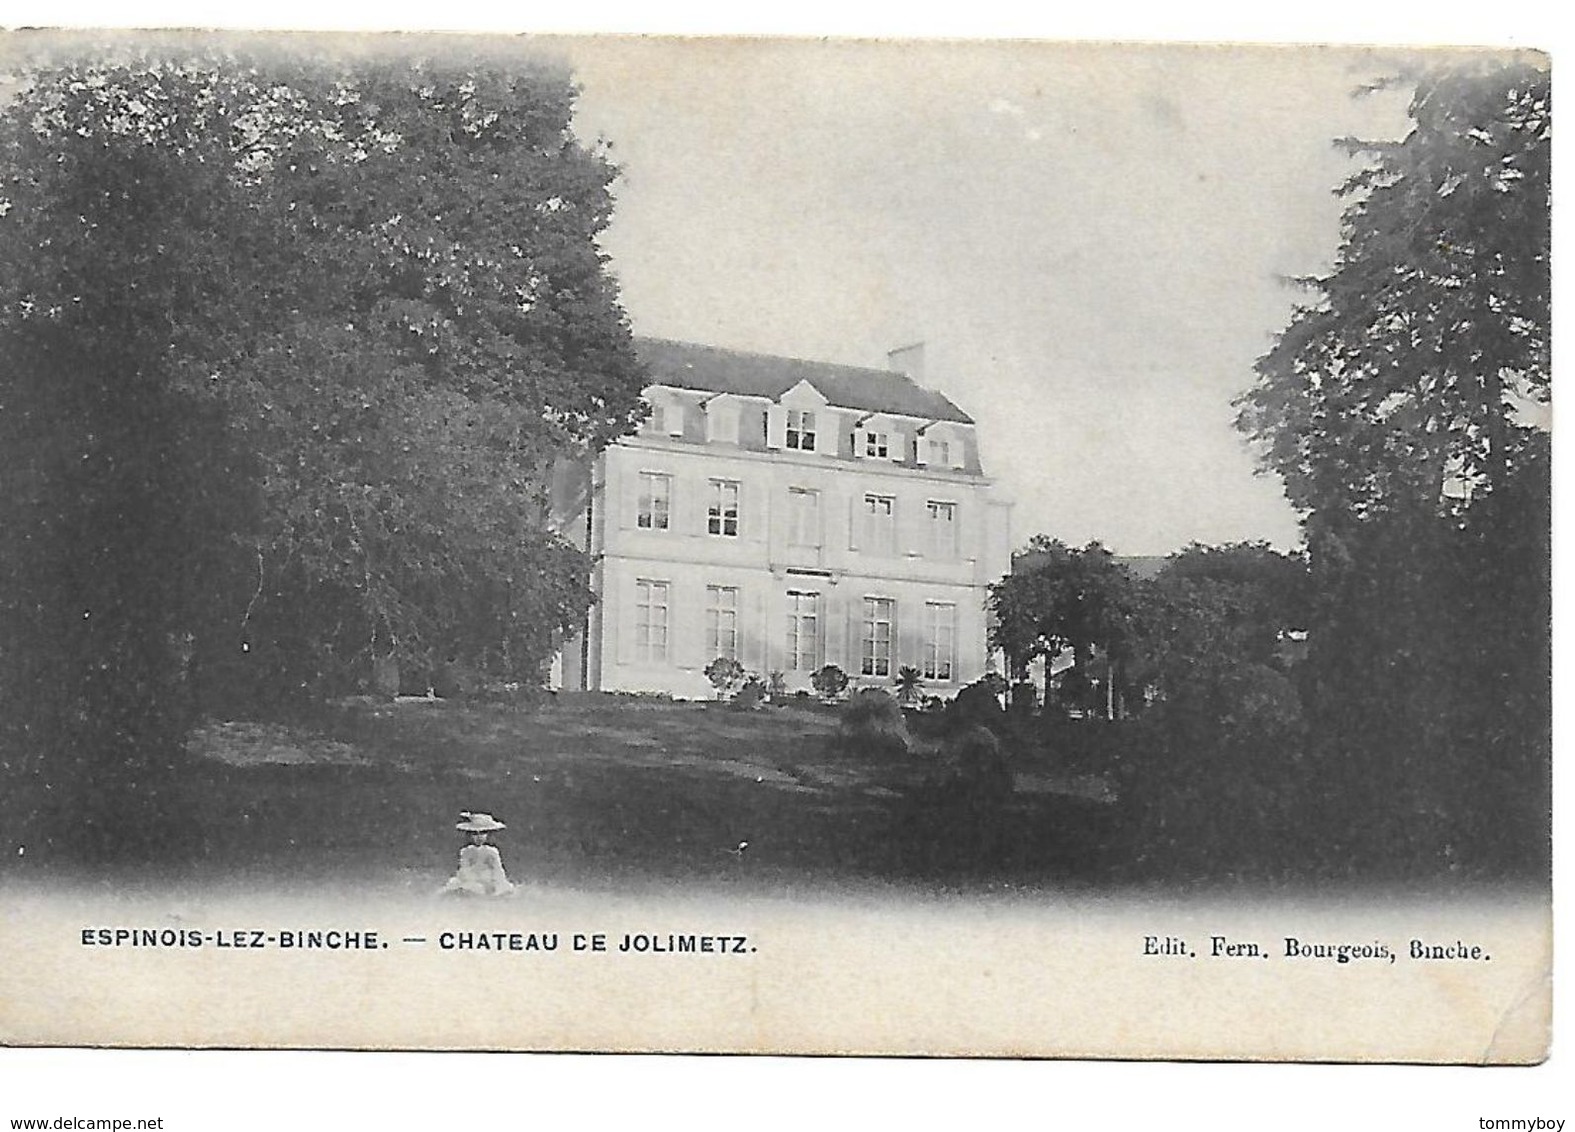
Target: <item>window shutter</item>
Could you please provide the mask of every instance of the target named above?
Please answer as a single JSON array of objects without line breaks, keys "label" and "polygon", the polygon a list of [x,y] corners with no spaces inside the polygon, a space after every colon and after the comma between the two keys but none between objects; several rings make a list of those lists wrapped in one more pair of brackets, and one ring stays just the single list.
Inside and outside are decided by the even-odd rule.
[{"label": "window shutter", "polygon": [[764,604],[764,592],[759,586],[739,586],[738,636],[737,657],[746,667],[761,671],[769,671],[771,667],[768,650],[770,638],[771,626]]},{"label": "window shutter", "polygon": [[859,550],[861,542],[861,525],[863,518],[863,508],[864,500],[862,495],[856,492],[850,502],[850,514],[848,546],[850,550]]},{"label": "window shutter", "polygon": [[679,667],[702,668],[713,658],[704,657],[706,624],[703,606],[707,596],[704,584],[695,587],[675,579],[668,589],[668,633],[670,662]]},{"label": "window shutter", "polygon": [[950,453],[950,466],[955,469],[961,469],[966,467],[966,454],[962,436],[956,434],[951,438]]},{"label": "window shutter", "polygon": [[902,628],[902,604],[900,599],[893,598],[890,608],[891,623],[890,628],[891,641],[889,671],[889,676],[895,678],[905,661],[906,651],[903,646]]},{"label": "window shutter", "polygon": [[767,409],[766,446],[770,449],[781,449],[785,447],[786,441],[786,411],[781,405],[772,405]]},{"label": "window shutter", "polygon": [[924,556],[926,551],[926,539],[929,516],[928,507],[908,499],[899,499],[894,505],[897,513],[895,519],[897,526],[898,552],[913,556]]},{"label": "window shutter", "polygon": [[894,463],[902,463],[908,459],[908,447],[911,435],[894,430],[889,433],[888,448],[888,458]]},{"label": "window shutter", "polygon": [[[610,619],[613,638],[613,648],[615,663],[626,664],[632,661],[634,654],[634,624],[636,595],[634,583],[609,573],[604,582],[606,597],[611,599],[603,613],[604,618]],[[605,671],[603,677],[603,687],[608,687]]]},{"label": "window shutter", "polygon": [[617,524],[620,529],[636,529],[641,481],[638,471],[620,466],[617,471],[618,476],[616,497],[618,510]]},{"label": "window shutter", "polygon": [[667,434],[674,437],[680,437],[684,434],[685,426],[684,421],[686,406],[682,400],[672,397],[664,398],[664,415]]},{"label": "window shutter", "polygon": [[862,675],[863,637],[863,611],[864,603],[861,597],[850,595],[847,605],[845,622],[846,628],[843,653],[838,665],[856,682]]},{"label": "window shutter", "polygon": [[766,542],[775,523],[771,522],[775,517],[770,514],[771,499],[769,483],[762,479],[751,479],[740,482],[739,495],[739,538],[755,542]]},{"label": "window shutter", "polygon": [[676,533],[686,536],[704,534],[706,530],[710,485],[708,481],[691,477],[680,480],[675,476],[673,491],[674,496],[673,507],[675,517],[674,522]]}]

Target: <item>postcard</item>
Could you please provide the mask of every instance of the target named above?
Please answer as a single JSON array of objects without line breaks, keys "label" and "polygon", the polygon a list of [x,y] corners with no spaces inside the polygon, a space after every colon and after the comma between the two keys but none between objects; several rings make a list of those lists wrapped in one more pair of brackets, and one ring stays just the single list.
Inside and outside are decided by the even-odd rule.
[{"label": "postcard", "polygon": [[13,1046],[685,1052],[1528,1065],[1548,1056],[1551,1009],[1550,62],[1533,51],[1018,42],[11,31],[0,47],[0,656],[0,1042]]}]

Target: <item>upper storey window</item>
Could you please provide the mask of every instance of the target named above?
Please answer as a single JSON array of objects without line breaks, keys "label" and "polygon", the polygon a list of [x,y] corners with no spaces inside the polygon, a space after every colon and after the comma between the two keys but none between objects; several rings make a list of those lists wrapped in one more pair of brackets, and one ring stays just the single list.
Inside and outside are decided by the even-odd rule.
[{"label": "upper storey window", "polygon": [[866,430],[863,433],[863,454],[870,458],[889,458],[890,444],[890,435],[884,431]]},{"label": "upper storey window", "polygon": [[786,417],[785,446],[789,449],[808,451],[814,451],[816,447],[816,429],[815,412],[807,410],[788,409]]},{"label": "upper storey window", "polygon": [[870,552],[886,555],[894,555],[896,548],[896,501],[894,497],[867,493],[863,498],[863,547]]},{"label": "upper storey window", "polygon": [[740,516],[740,485],[737,481],[714,480],[710,482],[710,495],[707,520],[709,534],[735,538],[739,534]]},{"label": "upper storey window", "polygon": [[668,474],[641,472],[639,476],[639,493],[637,507],[637,528],[653,530],[668,530],[670,525],[672,479]]},{"label": "upper storey window", "polygon": [[957,555],[957,526],[956,503],[930,500],[926,505],[928,525],[927,553],[932,557],[949,560]]}]

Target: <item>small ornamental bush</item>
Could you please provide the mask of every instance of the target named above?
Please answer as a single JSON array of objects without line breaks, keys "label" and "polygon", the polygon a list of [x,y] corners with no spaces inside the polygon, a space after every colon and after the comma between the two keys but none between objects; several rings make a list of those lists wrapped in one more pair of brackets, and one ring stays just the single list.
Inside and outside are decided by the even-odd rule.
[{"label": "small ornamental bush", "polygon": [[738,660],[719,656],[704,668],[704,674],[716,689],[718,698],[723,699],[731,695],[745,677],[745,669]]},{"label": "small ornamental bush", "polygon": [[767,693],[767,686],[758,675],[750,674],[733,697],[733,706],[739,710],[753,710],[759,707],[766,697]]},{"label": "small ornamental bush", "polygon": [[962,688],[952,702],[950,711],[955,723],[961,726],[978,724],[995,729],[1001,728],[1005,714],[1000,702],[1000,695],[1005,689],[1005,683],[999,676],[988,674],[979,680]]},{"label": "small ornamental bush", "polygon": [[918,703],[923,693],[924,679],[919,669],[914,666],[902,666],[894,680],[898,699],[905,706],[912,706]]},{"label": "small ornamental bush", "polygon": [[788,693],[786,676],[782,671],[774,671],[769,674],[767,681],[767,695],[774,704],[787,699]]},{"label": "small ornamental bush", "polygon": [[1013,777],[999,739],[991,730],[975,723],[957,728],[942,744],[941,757],[944,778],[948,789],[965,799],[975,808],[997,806],[1013,791]]},{"label": "small ornamental bush", "polygon": [[843,750],[896,755],[906,754],[909,749],[909,734],[905,717],[896,699],[881,688],[865,688],[856,693],[840,711],[837,740]]},{"label": "small ornamental bush", "polygon": [[829,701],[840,697],[848,686],[849,678],[846,672],[835,664],[827,664],[812,675],[811,682],[816,693],[823,699]]}]

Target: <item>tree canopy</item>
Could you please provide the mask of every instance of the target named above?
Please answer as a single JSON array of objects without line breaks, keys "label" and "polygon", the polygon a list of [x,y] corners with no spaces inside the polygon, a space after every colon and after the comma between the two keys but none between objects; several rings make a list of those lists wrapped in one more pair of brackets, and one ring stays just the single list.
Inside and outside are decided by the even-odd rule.
[{"label": "tree canopy", "polygon": [[1131,578],[1125,567],[1096,539],[1083,548],[1070,547],[1059,540],[1038,534],[1018,557],[1013,573],[991,587],[992,645],[1004,650],[1017,664],[1069,650],[1085,657],[1097,646],[1106,646],[1122,626]]},{"label": "tree canopy", "polygon": [[1324,524],[1361,521],[1376,514],[1411,509],[1461,515],[1534,457],[1542,430],[1527,420],[1550,399],[1549,292],[1551,94],[1547,70],[1534,60],[1480,71],[1439,70],[1413,76],[1412,131],[1398,143],[1348,140],[1341,144],[1371,161],[1340,190],[1347,200],[1341,249],[1332,272],[1304,282],[1314,295],[1258,364],[1259,382],[1241,399],[1239,425],[1262,444],[1265,464],[1283,476],[1292,505]]},{"label": "tree canopy", "polygon": [[1239,679],[1241,665],[1275,665],[1287,632],[1306,624],[1307,566],[1299,556],[1283,554],[1260,542],[1214,546],[1194,544],[1170,556],[1154,578],[1139,578],[1097,541],[1079,550],[1040,534],[1019,557],[1013,574],[991,587],[992,639],[1019,671],[1036,656],[1049,663],[1065,653],[1072,660],[1073,700],[1088,680],[1096,654],[1105,661],[1100,679],[1115,681],[1110,698],[1135,711],[1152,697],[1195,706],[1207,699],[1216,718],[1230,714],[1229,687]]},{"label": "tree canopy", "polygon": [[1479,68],[1440,68],[1396,79],[1414,85],[1411,133],[1398,142],[1346,141],[1369,162],[1342,190],[1347,202],[1340,253],[1330,274],[1306,282],[1312,297],[1258,364],[1258,383],[1240,400],[1239,425],[1260,444],[1264,467],[1283,477],[1289,499],[1303,514],[1314,591],[1306,690],[1334,807],[1344,814],[1351,844],[1403,849],[1456,868],[1545,859],[1550,659],[1548,434],[1551,91],[1545,59],[1501,57]]},{"label": "tree canopy", "polygon": [[3,504],[4,680],[54,706],[19,724],[36,750],[90,745],[131,761],[178,746],[182,712],[219,675],[238,688],[346,689],[380,657],[424,667],[451,660],[526,680],[589,604],[584,556],[555,531],[549,496],[555,465],[591,454],[639,422],[642,377],[598,238],[611,216],[612,164],[570,130],[576,88],[560,67],[514,57],[340,56],[322,64],[282,54],[179,45],[109,58],[49,60],[24,70],[0,116],[0,346],[10,363],[0,380],[9,490]]}]

